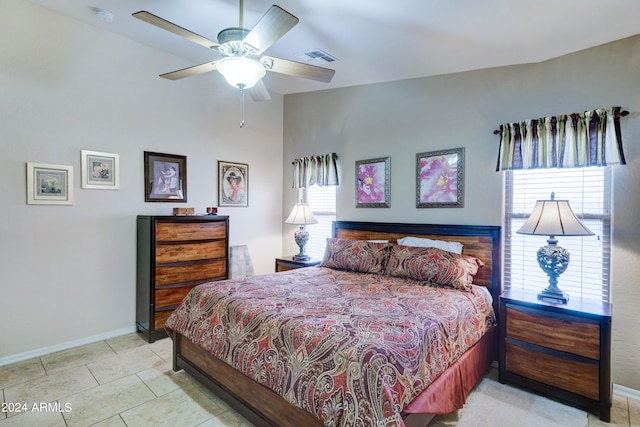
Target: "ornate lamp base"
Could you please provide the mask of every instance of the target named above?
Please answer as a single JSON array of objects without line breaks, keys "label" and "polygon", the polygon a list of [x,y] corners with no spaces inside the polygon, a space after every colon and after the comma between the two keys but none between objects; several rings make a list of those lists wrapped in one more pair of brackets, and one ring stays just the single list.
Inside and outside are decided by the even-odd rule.
[{"label": "ornate lamp base", "polygon": [[557,292],[549,290],[547,288],[539,293],[537,296],[538,300],[555,303],[567,304],[569,299],[569,295],[563,291],[559,290],[559,288]]},{"label": "ornate lamp base", "polygon": [[547,241],[548,245],[540,248],[537,253],[537,259],[541,269],[549,276],[549,286],[538,294],[538,299],[550,302],[566,304],[570,296],[557,287],[558,280],[558,276],[564,272],[568,267],[570,256],[569,252],[565,249],[557,245],[558,240],[551,236]]},{"label": "ornate lamp base", "polygon": [[305,246],[308,241],[309,237],[309,233],[305,230],[304,225],[301,225],[299,229],[295,231],[294,238],[296,243],[299,247],[300,251],[298,254],[294,255],[293,259],[299,261],[306,261],[311,258],[305,252]]}]

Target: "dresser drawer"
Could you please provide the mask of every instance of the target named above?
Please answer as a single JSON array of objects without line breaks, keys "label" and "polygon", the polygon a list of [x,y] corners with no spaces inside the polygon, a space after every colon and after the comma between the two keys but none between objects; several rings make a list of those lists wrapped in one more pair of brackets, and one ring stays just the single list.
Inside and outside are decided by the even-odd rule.
[{"label": "dresser drawer", "polygon": [[551,316],[547,313],[533,309],[517,309],[507,306],[506,337],[585,357],[600,360],[599,322],[591,322],[587,319],[561,314]]},{"label": "dresser drawer", "polygon": [[174,306],[180,303],[189,292],[195,285],[190,285],[192,286],[177,287],[158,289],[156,289],[155,294],[155,305],[156,309],[160,309],[165,307]]},{"label": "dresser drawer", "polygon": [[214,258],[222,258],[226,257],[227,246],[226,241],[215,241],[211,242],[205,242],[164,245],[160,244],[156,246],[156,264],[162,264],[174,262],[200,260]]},{"label": "dresser drawer", "polygon": [[529,349],[513,343],[507,342],[506,349],[505,370],[530,379],[581,395],[594,400],[599,400],[599,365],[596,361],[577,360],[543,353]]},{"label": "dresser drawer", "polygon": [[193,263],[182,265],[156,267],[155,272],[156,286],[166,285],[206,279],[213,279],[226,278],[226,260],[215,260],[215,261],[199,263]]},{"label": "dresser drawer", "polygon": [[156,225],[156,241],[183,241],[194,240],[217,239],[226,239],[226,222],[196,222],[180,223],[172,222],[168,223],[158,222]]},{"label": "dresser drawer", "polygon": [[154,329],[156,330],[160,330],[164,329],[164,326],[166,322],[169,317],[173,312],[173,310],[163,310],[159,311],[156,311],[155,314]]}]

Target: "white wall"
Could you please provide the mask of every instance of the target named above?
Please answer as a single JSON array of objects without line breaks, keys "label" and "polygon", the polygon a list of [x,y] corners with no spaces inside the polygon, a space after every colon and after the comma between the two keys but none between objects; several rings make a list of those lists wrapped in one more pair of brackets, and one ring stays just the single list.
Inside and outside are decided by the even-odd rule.
[{"label": "white wall", "polygon": [[[290,188],[291,174],[290,161],[298,156],[334,151],[338,154],[342,182],[338,190],[338,220],[348,220],[502,225],[502,175],[495,171],[499,138],[492,133],[501,123],[618,105],[633,113],[622,121],[622,130],[628,165],[614,168],[614,242],[612,258],[613,344],[613,382],[640,391],[640,328],[640,279],[640,193],[636,190],[640,177],[639,140],[640,134],[640,35],[539,64],[505,67],[419,79],[285,96],[284,108],[284,213],[295,201],[295,192]],[[465,208],[415,209],[415,153],[465,146]],[[355,208],[355,161],[391,155],[391,208]],[[286,253],[294,253],[293,230],[285,228],[283,245]]]},{"label": "white wall", "polygon": [[[273,272],[274,258],[282,254],[282,96],[272,95],[272,101],[246,104],[246,128],[239,129],[239,95],[216,73],[174,82],[157,77],[162,72],[192,65],[185,61],[20,0],[1,1],[0,6],[0,183],[0,338],[0,362],[11,356],[135,327],[136,238],[134,221],[137,214],[170,215],[173,207],[194,207],[199,212],[217,204],[217,160],[249,163],[249,208],[221,208],[219,213],[230,215],[230,245],[247,244],[257,273]],[[143,151],[187,155],[188,204],[144,203]],[[26,205],[26,161],[74,166],[75,205],[71,206]],[[80,189],[80,152],[83,148],[120,154],[121,186],[119,191]]]}]

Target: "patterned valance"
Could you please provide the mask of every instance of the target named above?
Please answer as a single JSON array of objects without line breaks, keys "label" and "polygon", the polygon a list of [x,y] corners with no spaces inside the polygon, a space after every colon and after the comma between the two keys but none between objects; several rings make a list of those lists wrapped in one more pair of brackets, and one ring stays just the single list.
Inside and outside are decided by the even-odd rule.
[{"label": "patterned valance", "polygon": [[554,116],[512,123],[507,123],[500,126],[500,144],[496,171],[521,169],[548,168],[566,168],[626,164],[623,151],[620,127],[620,115],[627,115],[618,107],[612,107],[610,111],[599,109],[565,115]]},{"label": "patterned valance", "polygon": [[293,188],[305,188],[315,184],[320,186],[331,185],[339,185],[337,169],[337,155],[334,153],[327,154],[298,158],[293,161],[294,172],[293,173]]}]

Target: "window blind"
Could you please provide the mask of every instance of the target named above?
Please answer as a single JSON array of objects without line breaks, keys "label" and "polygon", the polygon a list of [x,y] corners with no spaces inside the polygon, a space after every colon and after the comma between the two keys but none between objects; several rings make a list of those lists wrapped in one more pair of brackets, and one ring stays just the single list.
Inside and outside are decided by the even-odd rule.
[{"label": "window blind", "polygon": [[520,235],[516,233],[530,215],[537,200],[549,199],[551,192],[555,193],[556,200],[567,200],[576,215],[595,235],[582,237],[569,237],[557,236],[558,245],[568,250],[570,254],[570,261],[567,270],[559,276],[558,287],[570,295],[587,299],[608,302],[610,291],[609,269],[610,265],[611,218],[610,211],[611,176],[610,167],[589,167],[585,168],[516,170],[506,172],[505,183],[505,250],[504,281],[506,287],[526,289],[538,292],[548,286],[548,277],[538,265],[536,253],[539,248],[547,244],[545,236]]},{"label": "window blind", "polygon": [[305,248],[307,254],[313,258],[322,259],[326,245],[326,239],[332,236],[332,223],[336,218],[336,186],[320,186],[314,185],[307,188],[307,201],[314,215],[319,223],[307,225],[306,228],[310,235],[309,240]]}]

